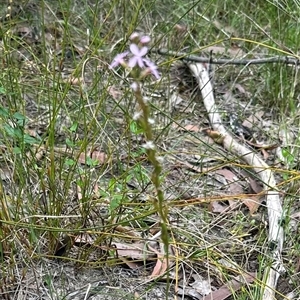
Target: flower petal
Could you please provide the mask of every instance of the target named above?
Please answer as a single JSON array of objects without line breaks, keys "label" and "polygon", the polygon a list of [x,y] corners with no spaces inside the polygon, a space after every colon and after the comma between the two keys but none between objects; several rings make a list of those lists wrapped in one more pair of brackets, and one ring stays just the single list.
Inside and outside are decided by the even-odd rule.
[{"label": "flower petal", "polygon": [[116,67],[122,63],[123,63],[124,59],[129,53],[127,50],[126,52],[120,53],[116,55],[109,67],[111,69]]},{"label": "flower petal", "polygon": [[136,44],[131,44],[129,48],[130,48],[131,53],[136,56],[140,56],[140,50]]},{"label": "flower petal", "polygon": [[139,54],[141,56],[145,56],[146,55],[148,51],[148,47],[145,46],[141,48]]},{"label": "flower petal", "polygon": [[145,66],[145,65],[142,58],[141,57],[137,57],[137,63],[140,68],[144,68]]},{"label": "flower petal", "polygon": [[133,32],[129,38],[131,41],[135,41],[139,39],[139,33],[135,32]]},{"label": "flower petal", "polygon": [[144,63],[146,64],[148,68],[147,67],[148,72],[152,74],[158,79],[160,78],[160,76],[157,70],[158,68],[153,62],[147,59],[144,59]]},{"label": "flower petal", "polygon": [[130,58],[128,62],[128,66],[132,68],[136,66],[138,63],[138,57],[136,56],[134,56]]},{"label": "flower petal", "polygon": [[149,36],[142,36],[140,39],[140,43],[142,44],[146,44],[150,42],[151,40]]}]

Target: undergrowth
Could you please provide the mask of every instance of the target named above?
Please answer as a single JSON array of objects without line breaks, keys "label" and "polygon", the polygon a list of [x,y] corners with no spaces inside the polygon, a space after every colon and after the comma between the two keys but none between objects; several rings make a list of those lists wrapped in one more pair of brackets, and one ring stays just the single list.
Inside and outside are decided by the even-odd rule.
[{"label": "undergrowth", "polygon": [[[134,31],[151,37],[150,50],[161,48],[195,54],[201,56],[232,57],[228,51],[240,49],[246,59],[279,55],[297,56],[300,7],[296,1],[267,1],[263,2],[211,1],[99,1],[82,0],[52,1],[13,1],[10,8],[1,2],[0,143],[1,155],[0,226],[0,247],[2,294],[9,294],[5,287],[22,282],[28,272],[49,261],[56,261],[82,268],[112,268],[125,265],[135,257],[123,258],[115,249],[115,243],[144,242],[145,247],[155,240],[160,245],[161,220],[168,227],[163,236],[166,251],[159,249],[161,256],[170,255],[171,269],[163,297],[175,297],[174,286],[180,285],[182,274],[210,277],[217,287],[246,270],[257,272],[257,280],[247,287],[231,294],[232,299],[261,299],[262,273],[269,262],[264,202],[255,215],[251,215],[241,204],[223,213],[213,213],[211,206],[215,199],[226,206],[231,195],[225,192],[227,183],[217,185],[207,169],[214,158],[214,170],[224,167],[237,171],[238,177],[247,168],[237,163],[238,159],[213,146],[197,132],[174,133],[174,123],[182,130],[188,125],[208,127],[207,118],[192,79],[183,82],[173,69],[183,64],[179,59],[159,56],[152,51],[149,57],[158,65],[161,78],[150,78],[141,83],[141,89],[153,115],[153,137],[161,163],[162,170],[157,179],[165,199],[157,204],[157,190],[153,184],[151,160],[145,146],[145,128],[133,117],[138,107],[131,87],[132,75],[128,69],[110,69],[109,65],[117,54],[125,51]],[[288,291],[297,290],[299,248],[294,215],[297,211],[299,139],[298,92],[298,66],[275,64],[237,66],[213,65],[212,74],[217,103],[223,111],[224,121],[233,110],[242,120],[249,116],[249,106],[256,113],[265,112],[262,122],[263,127],[254,129],[266,144],[281,143],[281,161],[269,161],[278,175],[279,189],[283,191],[286,216],[286,245],[283,255],[283,262],[291,281]],[[145,275],[150,275],[157,260],[152,256],[140,260],[139,269]],[[133,299],[152,299],[148,295],[159,283],[157,277],[148,290],[142,291]],[[61,293],[53,288],[48,299],[62,299],[68,289],[66,280]],[[222,96],[230,91],[237,102],[233,107]],[[54,287],[52,271],[46,267],[47,286]],[[179,102],[171,101],[174,90],[180,90],[183,97]],[[287,291],[279,285],[278,297],[282,299]],[[189,173],[178,161],[189,162]],[[165,278],[163,272],[158,274],[158,279]],[[123,298],[133,296],[128,292]]]}]

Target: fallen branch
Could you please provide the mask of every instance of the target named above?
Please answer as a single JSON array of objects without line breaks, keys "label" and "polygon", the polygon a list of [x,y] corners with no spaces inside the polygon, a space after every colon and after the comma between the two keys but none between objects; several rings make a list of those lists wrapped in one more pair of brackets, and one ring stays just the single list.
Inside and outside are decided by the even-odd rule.
[{"label": "fallen branch", "polygon": [[265,286],[263,286],[263,300],[274,300],[275,290],[280,273],[284,271],[281,261],[281,255],[284,238],[284,234],[281,221],[283,216],[283,212],[279,195],[279,193],[276,189],[276,182],[273,173],[267,164],[257,155],[252,151],[243,145],[239,144],[230,134],[222,124],[222,121],[218,111],[220,111],[217,107],[214,100],[213,91],[208,72],[204,65],[200,63],[189,64],[190,70],[196,78],[202,95],[204,104],[210,120],[211,125],[214,131],[218,132],[222,138],[217,140],[222,144],[224,148],[243,160],[252,167],[259,177],[264,186],[264,190],[266,194],[266,200],[268,213],[269,227],[269,233],[268,237],[269,243],[269,252],[272,259],[272,265],[265,269],[264,278]]},{"label": "fallen branch", "polygon": [[255,64],[278,63],[282,63],[290,65],[294,65],[296,66],[300,64],[300,60],[294,57],[290,56],[277,56],[265,58],[257,59],[224,59],[222,58],[218,59],[210,57],[204,57],[193,55],[189,55],[188,53],[172,51],[165,49],[152,49],[151,52],[166,56],[171,56],[187,62],[194,62],[205,63],[216,64],[239,65],[251,65]]}]

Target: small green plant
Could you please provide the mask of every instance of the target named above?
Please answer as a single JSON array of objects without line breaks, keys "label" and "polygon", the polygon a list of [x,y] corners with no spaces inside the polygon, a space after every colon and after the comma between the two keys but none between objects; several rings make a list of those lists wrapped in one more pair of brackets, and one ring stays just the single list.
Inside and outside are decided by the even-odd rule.
[{"label": "small green plant", "polygon": [[2,126],[7,137],[11,139],[11,144],[14,145],[13,150],[14,154],[19,154],[23,153],[26,148],[28,151],[28,147],[41,142],[41,137],[34,137],[25,132],[25,127],[28,121],[25,115],[18,112],[11,114],[8,108],[0,107],[0,117],[2,120]]},{"label": "small green plant", "polygon": [[[285,165],[289,168],[287,169],[293,168],[293,166],[295,163],[295,156],[289,151],[285,148],[283,148],[282,151],[282,156],[283,156],[285,160]],[[289,175],[288,173],[283,173],[283,178],[284,180],[288,180],[290,176]]]},{"label": "small green plant", "polygon": [[146,36],[141,36],[137,33],[133,33],[130,38],[131,42],[129,50],[119,54],[116,56],[110,66],[110,68],[115,68],[120,65],[129,71],[130,76],[133,78],[130,86],[138,105],[138,110],[134,113],[130,125],[130,129],[133,134],[139,134],[143,133],[146,142],[142,146],[145,150],[149,161],[153,167],[151,180],[156,190],[156,196],[154,200],[154,204],[160,217],[161,222],[162,240],[165,247],[165,252],[168,256],[169,239],[168,228],[168,211],[164,204],[164,194],[161,188],[161,175],[162,171],[161,162],[161,158],[158,153],[155,143],[152,127],[155,123],[155,121],[151,116],[151,110],[148,102],[143,95],[142,86],[141,84],[145,78],[147,76],[152,74],[155,78],[159,79],[158,67],[151,61],[145,57],[148,52],[148,47],[146,46],[150,41],[150,37]]}]

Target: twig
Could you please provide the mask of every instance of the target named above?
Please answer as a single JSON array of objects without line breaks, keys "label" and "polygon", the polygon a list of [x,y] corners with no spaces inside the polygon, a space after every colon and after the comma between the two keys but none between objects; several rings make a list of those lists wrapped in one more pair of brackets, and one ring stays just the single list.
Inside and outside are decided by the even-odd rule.
[{"label": "twig", "polygon": [[221,59],[212,58],[211,56],[207,57],[198,56],[194,55],[189,55],[188,53],[172,51],[165,49],[152,49],[151,52],[166,56],[171,56],[184,61],[191,62],[207,63],[214,64],[219,64],[224,65],[222,64],[235,65],[251,65],[255,64],[278,63],[282,63],[290,65],[290,64],[295,65],[299,64],[300,60],[294,57],[290,56],[277,56],[265,58],[257,59],[229,59],[219,58]]},{"label": "twig", "polygon": [[281,261],[281,254],[283,246],[284,234],[281,221],[283,216],[283,212],[280,199],[279,193],[276,189],[276,182],[273,173],[267,164],[251,150],[235,141],[223,125],[221,118],[214,100],[212,85],[211,85],[208,72],[204,65],[200,63],[194,64],[189,64],[190,69],[196,78],[201,92],[204,104],[210,120],[211,125],[215,131],[219,132],[222,137],[221,141],[225,149],[240,157],[248,164],[253,167],[254,170],[260,178],[264,186],[264,190],[266,194],[266,199],[269,223],[269,233],[268,237],[269,243],[269,247],[268,251],[272,260],[272,264],[265,269],[264,276],[265,285],[262,287],[263,291],[263,300],[268,300],[275,299],[275,290],[280,273],[284,271]]}]

